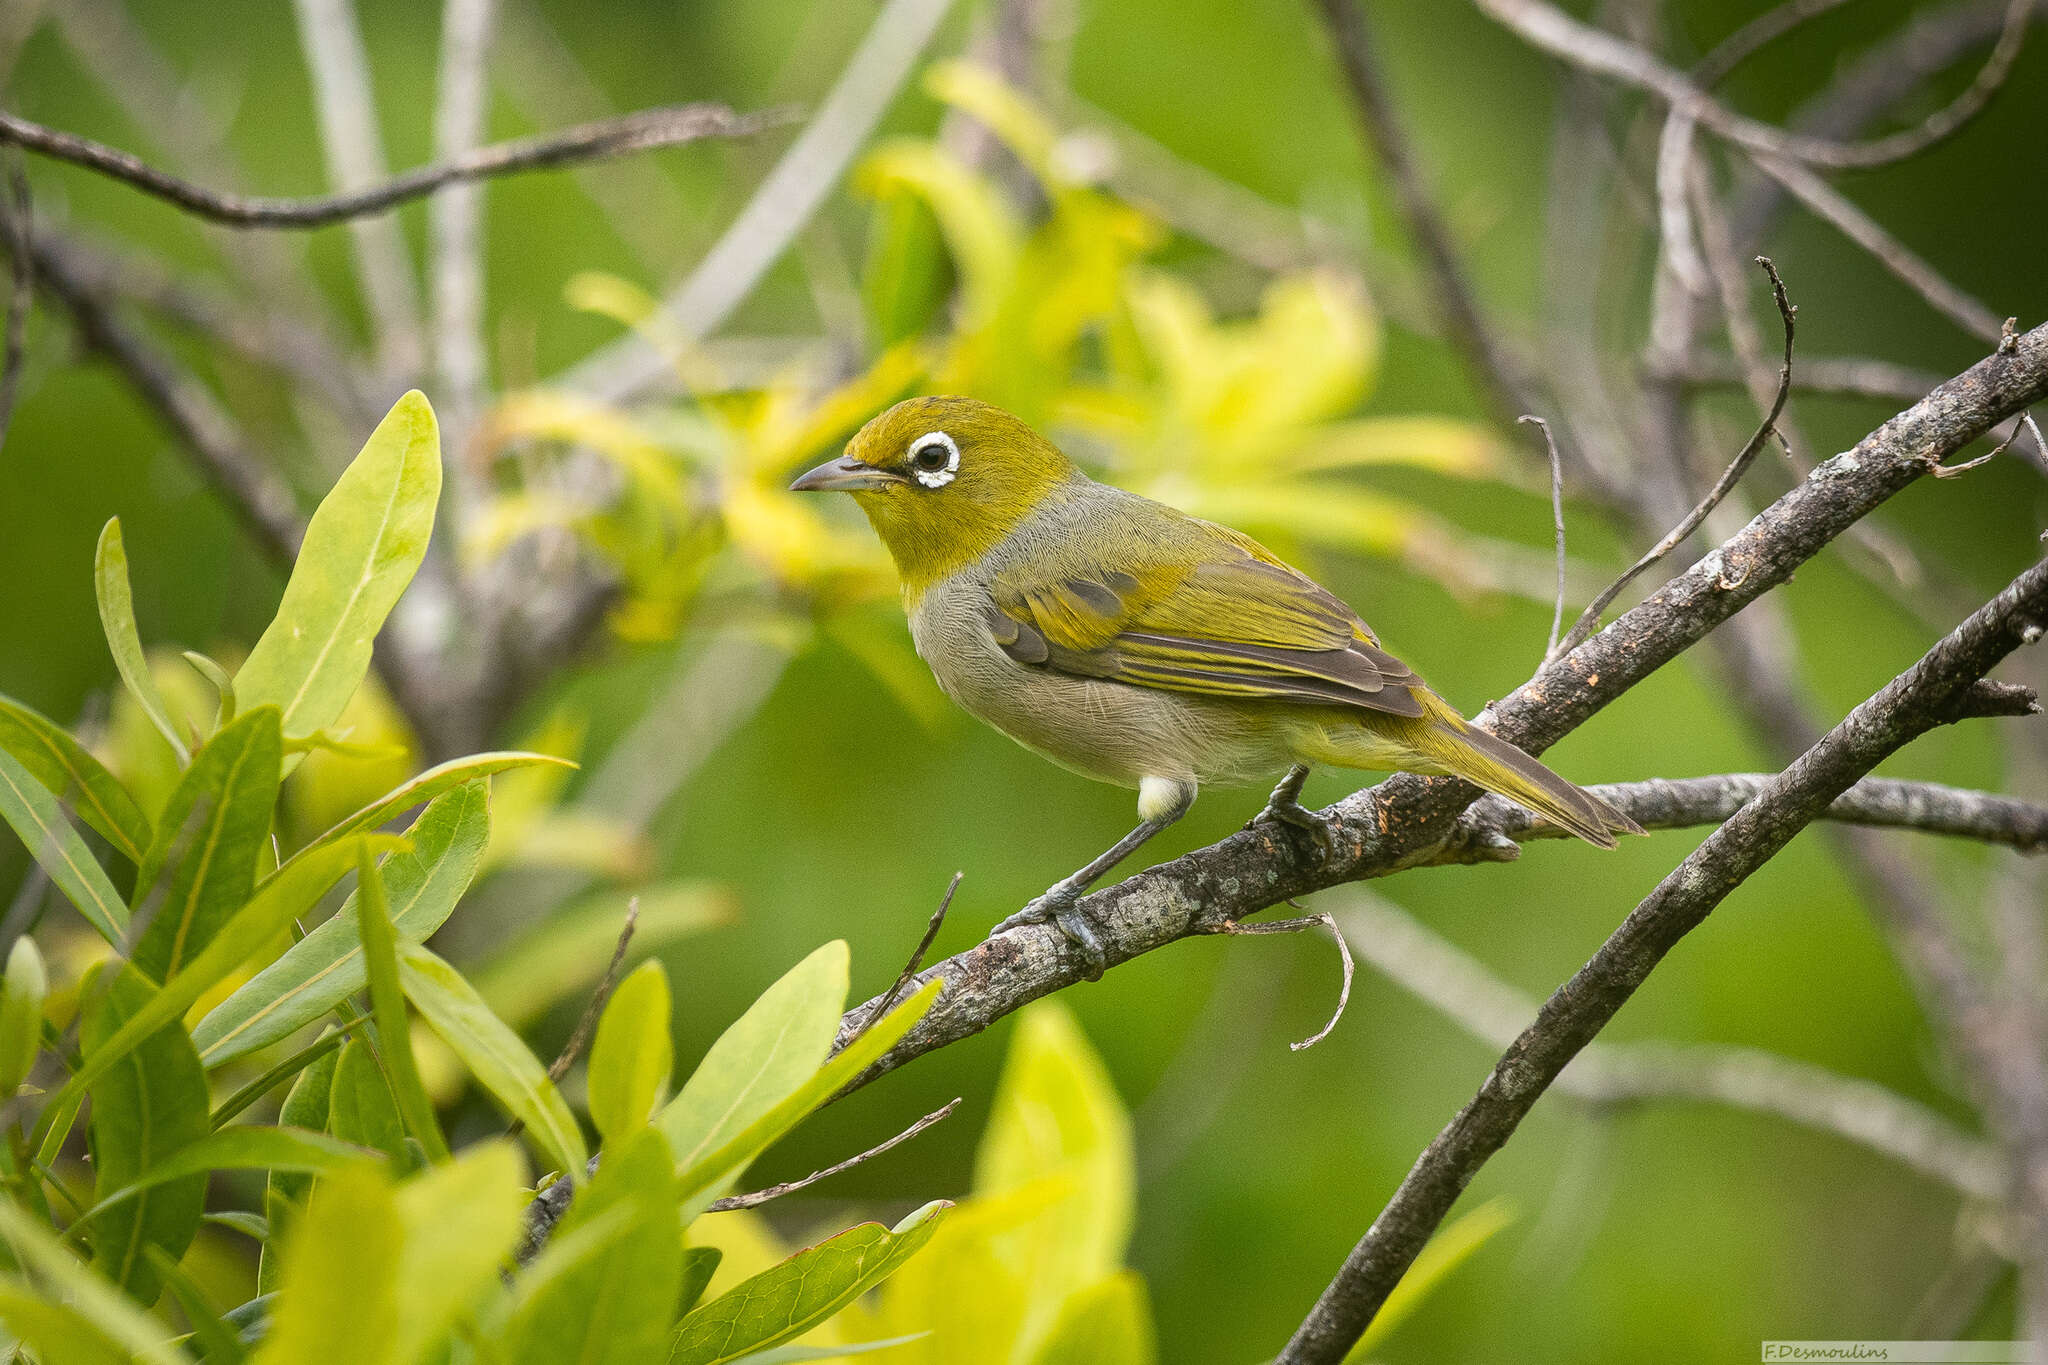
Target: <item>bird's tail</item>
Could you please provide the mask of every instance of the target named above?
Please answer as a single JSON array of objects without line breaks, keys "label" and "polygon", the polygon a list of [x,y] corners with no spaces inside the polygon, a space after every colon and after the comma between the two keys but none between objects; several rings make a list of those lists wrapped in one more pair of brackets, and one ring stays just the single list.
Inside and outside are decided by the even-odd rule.
[{"label": "bird's tail", "polygon": [[1356,745],[1325,728],[1314,759],[1346,766],[1393,768],[1460,777],[1523,806],[1579,838],[1604,849],[1616,847],[1616,835],[1645,833],[1634,820],[1557,774],[1514,745],[1467,722],[1454,708],[1423,687],[1413,690],[1425,712],[1418,719],[1374,713],[1354,735],[1365,743]]}]

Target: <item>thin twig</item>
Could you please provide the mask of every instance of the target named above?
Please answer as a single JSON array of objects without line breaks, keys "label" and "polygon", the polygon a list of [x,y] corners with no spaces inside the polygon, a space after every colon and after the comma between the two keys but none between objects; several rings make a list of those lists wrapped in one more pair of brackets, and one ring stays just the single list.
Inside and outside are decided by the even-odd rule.
[{"label": "thin twig", "polygon": [[958,888],[964,879],[964,871],[956,871],[902,971],[860,1028],[844,1043],[835,1045],[834,1052],[849,1046],[885,1015],[909,988],[922,966],[925,957],[942,927]]},{"label": "thin twig", "polygon": [[1339,950],[1342,966],[1342,976],[1338,1001],[1331,1017],[1323,1027],[1308,1038],[1288,1044],[1291,1051],[1302,1051],[1322,1041],[1334,1030],[1347,1008],[1355,975],[1355,963],[1346,937],[1332,916],[1325,911],[1294,918],[1248,922],[1225,921],[1210,932],[1234,936],[1296,933],[1318,927],[1329,929]]},{"label": "thin twig", "polygon": [[[458,538],[474,508],[474,481],[465,451],[485,390],[481,192],[473,183],[445,186],[432,197],[429,210],[433,357],[441,387],[435,396],[450,458],[445,461]],[[488,99],[487,68],[496,22],[496,0],[448,0],[444,6],[434,135],[436,159],[448,163],[472,153],[482,138]]]},{"label": "thin twig", "polygon": [[1602,612],[1628,584],[1686,540],[1735,486],[1771,437],[1789,395],[1791,384],[1796,308],[1789,302],[1780,275],[1768,257],[1758,256],[1756,260],[1770,278],[1774,296],[1783,323],[1784,349],[1778,389],[1770,410],[1716,484],[1672,530],[1592,601],[1550,657],[1568,653],[1594,632]]},{"label": "thin twig", "polygon": [[898,1134],[859,1154],[799,1179],[771,1186],[749,1193],[721,1198],[707,1206],[707,1212],[731,1211],[752,1208],[797,1191],[870,1160],[915,1137],[928,1128],[947,1117],[962,1103],[962,1098],[956,1098],[944,1106],[924,1116]]},{"label": "thin twig", "polygon": [[719,137],[738,137],[788,123],[787,110],[741,115],[720,104],[693,104],[649,109],[556,132],[489,145],[454,161],[419,167],[358,192],[307,198],[256,197],[220,192],[160,171],[131,154],[0,111],[0,141],[104,173],[207,219],[243,227],[310,228],[383,211],[446,185],[557,167]]},{"label": "thin twig", "polygon": [[549,1080],[558,1083],[568,1072],[589,1042],[604,1008],[620,978],[639,915],[639,897],[630,898],[614,951],[606,969],[569,1038],[549,1069]]},{"label": "thin twig", "polygon": [[1953,478],[1985,464],[2005,452],[2033,421],[2030,409],[2015,419],[2012,432],[1986,453],[1956,465],[1945,465],[1937,461],[1930,464],[1929,472],[1937,478]]},{"label": "thin twig", "polygon": [[1535,425],[1543,434],[1550,467],[1550,485],[1556,559],[1556,585],[1553,614],[1546,645],[1545,658],[1553,657],[1557,650],[1567,589],[1567,552],[1563,500],[1563,475],[1561,458],[1549,425],[1542,417],[1525,414],[1517,418],[1517,422]]},{"label": "thin twig", "polygon": [[6,171],[8,202],[0,210],[0,233],[4,235],[10,258],[10,291],[4,331],[4,362],[0,362],[0,448],[4,446],[16,402],[26,357],[26,330],[33,292],[33,217],[29,183],[16,158],[9,157]]}]

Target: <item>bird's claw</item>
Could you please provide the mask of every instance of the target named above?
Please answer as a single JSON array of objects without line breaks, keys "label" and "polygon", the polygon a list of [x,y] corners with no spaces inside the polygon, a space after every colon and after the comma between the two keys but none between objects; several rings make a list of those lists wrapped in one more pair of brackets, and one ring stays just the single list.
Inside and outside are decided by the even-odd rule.
[{"label": "bird's claw", "polygon": [[1026,925],[1052,923],[1075,947],[1087,963],[1087,978],[1094,981],[1102,976],[1106,963],[1106,955],[1098,927],[1090,916],[1080,909],[1081,890],[1062,881],[993,927],[991,938]]},{"label": "bird's claw", "polygon": [[1244,826],[1248,831],[1262,825],[1280,825],[1302,832],[1312,841],[1323,859],[1328,860],[1335,852],[1335,837],[1332,823],[1303,806],[1298,798],[1307,774],[1307,767],[1297,767],[1289,772],[1274,789],[1265,807]]}]

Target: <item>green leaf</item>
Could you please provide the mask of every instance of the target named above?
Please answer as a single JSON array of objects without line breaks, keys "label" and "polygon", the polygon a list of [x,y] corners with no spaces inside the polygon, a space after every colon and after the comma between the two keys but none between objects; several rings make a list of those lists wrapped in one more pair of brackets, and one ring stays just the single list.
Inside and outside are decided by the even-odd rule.
[{"label": "green leaf", "polygon": [[[98,1211],[89,1221],[95,1267],[144,1307],[156,1302],[162,1282],[143,1249],[155,1244],[175,1259],[182,1256],[197,1232],[205,1200],[205,1173],[174,1174],[161,1182],[145,1180],[155,1166],[209,1133],[207,1088],[188,1035],[172,1019],[151,1033],[92,1084],[89,1135]],[[85,1011],[80,1044],[89,1056],[126,1024],[138,1017],[158,993],[156,986],[131,965],[109,972],[105,995]],[[140,1190],[116,1203],[110,1196],[131,1186]]]},{"label": "green leaf", "polygon": [[[553,1005],[583,990],[603,974],[615,949],[624,907],[620,893],[606,890],[554,915],[475,971],[473,983],[495,1012],[517,1028],[533,1021]],[[634,954],[652,954],[681,938],[730,921],[734,910],[731,892],[704,881],[677,879],[638,890],[640,909],[632,945]]]},{"label": "green leaf", "polygon": [[[367,983],[355,918],[358,892],[338,911],[206,1015],[193,1033],[209,1070],[281,1039],[321,1016]],[[401,941],[422,942],[445,922],[474,877],[488,837],[489,808],[487,784],[473,780],[433,800],[406,833],[413,848],[387,856],[381,867],[391,909],[391,923]]]},{"label": "green leaf", "polygon": [[25,932],[17,939],[8,956],[4,977],[0,982],[0,1101],[12,1098],[30,1072],[41,1049],[43,1008],[48,982],[42,957],[33,940]]},{"label": "green leaf", "polygon": [[671,1075],[673,1052],[670,991],[665,970],[657,959],[643,963],[620,982],[598,1023],[586,1075],[590,1116],[607,1145],[623,1140],[646,1124],[665,1096]]},{"label": "green leaf", "polygon": [[280,781],[281,739],[275,707],[254,708],[224,728],[197,753],[163,808],[155,838],[139,867],[130,909],[146,924],[132,954],[133,964],[156,981],[167,982],[207,945],[222,923],[250,898],[258,861],[267,839]]},{"label": "green leaf", "polygon": [[845,941],[835,940],[821,946],[776,982],[714,1043],[674,1100],[662,1112],[659,1123],[681,1167],[690,1169],[814,1077],[834,1040],[848,989],[850,959]]},{"label": "green leaf", "polygon": [[503,1355],[508,1365],[552,1365],[563,1360],[585,1365],[635,1365],[660,1358],[671,1325],[683,1263],[683,1246],[677,1223],[673,1157],[660,1132],[644,1126],[609,1149],[595,1176],[570,1206],[557,1235],[565,1241],[583,1228],[604,1226],[609,1219],[625,1214],[623,1226],[593,1253],[570,1247],[555,1258],[552,1244],[519,1283],[517,1303],[503,1338]]},{"label": "green leaf", "polygon": [[799,1087],[679,1175],[685,1217],[694,1217],[759,1154],[839,1091],[890,1048],[932,1008],[943,988],[943,982],[934,978],[813,1073]]},{"label": "green leaf", "polygon": [[[350,843],[327,848],[272,875],[190,963],[100,1047],[87,1053],[79,1069],[48,1105],[31,1144],[39,1151],[63,1107],[131,1049],[165,1025],[181,1018],[194,1002],[319,899],[355,859],[356,848]],[[403,841],[385,835],[358,836],[375,848],[403,847]]]},{"label": "green leaf", "polygon": [[257,1101],[281,1084],[294,1080],[300,1072],[324,1056],[339,1049],[345,1040],[342,1035],[329,1031],[280,1060],[215,1105],[211,1117],[214,1128],[224,1127]]},{"label": "green leaf", "polygon": [[470,1312],[479,1294],[496,1281],[523,1223],[525,1168],[518,1149],[510,1141],[495,1139],[469,1146],[459,1157],[398,1185],[398,1210],[405,1237],[397,1269],[397,1325],[390,1358],[399,1363],[419,1360],[443,1341],[458,1318]]},{"label": "green leaf", "polygon": [[237,695],[232,678],[222,666],[205,654],[188,650],[182,652],[182,656],[214,689],[218,700],[218,704],[214,728],[216,732],[230,722],[237,712]]},{"label": "green leaf", "polygon": [[0,815],[15,831],[25,847],[91,925],[119,950],[129,914],[125,903],[63,813],[58,802],[11,753],[0,751]]},{"label": "green leaf", "polygon": [[100,1331],[83,1313],[40,1294],[12,1279],[0,1279],[0,1323],[21,1342],[34,1349],[40,1359],[74,1365],[129,1365],[131,1354]]},{"label": "green leaf", "polygon": [[213,1131],[183,1146],[142,1171],[133,1182],[101,1195],[83,1217],[92,1218],[159,1185],[218,1170],[263,1170],[318,1175],[377,1153],[324,1133],[294,1126],[238,1125]]},{"label": "green leaf", "polygon": [[672,1319],[679,1319],[697,1306],[723,1258],[723,1252],[719,1248],[707,1246],[692,1246],[685,1249],[680,1283]]},{"label": "green leaf", "polygon": [[351,1039],[341,1050],[331,1081],[328,1102],[327,1130],[340,1140],[381,1151],[401,1168],[405,1165],[404,1123],[387,1079],[369,1042],[361,1037]]},{"label": "green leaf", "polygon": [[678,1327],[668,1365],[721,1365],[792,1339],[817,1326],[895,1270],[931,1238],[950,1203],[937,1200],[916,1211],[891,1230],[876,1223],[863,1224],[797,1254],[691,1312]]},{"label": "green leaf", "polygon": [[468,782],[503,770],[538,763],[574,767],[574,763],[549,755],[514,751],[482,753],[446,762],[417,775],[384,796],[343,819],[286,860],[284,866],[355,833],[380,827],[405,811],[429,801]]},{"label": "green leaf", "polygon": [[1416,1257],[1410,1269],[1389,1294],[1379,1313],[1344,1359],[1344,1365],[1361,1365],[1380,1349],[1388,1336],[1451,1274],[1516,1218],[1512,1207],[1506,1200],[1494,1199],[1478,1206],[1441,1229]]},{"label": "green leaf", "polygon": [[18,1261],[49,1281],[77,1314],[124,1351],[150,1365],[191,1365],[190,1357],[168,1341],[164,1326],[88,1269],[47,1227],[10,1199],[0,1198],[0,1231]]},{"label": "green leaf", "polygon": [[[339,1060],[338,1048],[319,1056],[303,1071],[287,1093],[278,1115],[278,1124],[319,1131],[329,1131],[331,1091]],[[311,1176],[290,1172],[274,1172],[269,1178],[268,1191],[296,1207],[303,1206],[313,1184]],[[270,1245],[265,1245],[266,1262],[274,1262]],[[282,1236],[283,1228],[272,1228],[273,1234]]]},{"label": "green leaf", "polygon": [[277,705],[282,712],[284,732],[297,737],[332,725],[366,675],[376,634],[425,557],[442,480],[435,416],[423,395],[412,390],[398,400],[313,514],[277,613],[234,679],[241,706]]},{"label": "green leaf", "polygon": [[267,1337],[256,1359],[264,1365],[385,1365],[396,1360],[392,1348],[399,1322],[398,1265],[405,1239],[395,1190],[379,1164],[366,1163],[337,1171],[319,1182],[304,1213],[297,1218],[285,1249],[283,1271]]},{"label": "green leaf", "polygon": [[1155,1365],[1157,1354],[1153,1325],[1142,1276],[1127,1270],[1108,1277],[1069,1296],[1051,1332],[1030,1365]]},{"label": "green leaf", "polygon": [[25,705],[0,694],[0,749],[10,754],[57,799],[71,802],[76,815],[132,863],[139,863],[151,840],[151,824],[128,789],[62,727]]},{"label": "green leaf", "polygon": [[396,936],[381,875],[366,850],[359,854],[357,920],[380,1050],[399,1110],[412,1137],[420,1143],[430,1160],[444,1163],[451,1156],[420,1075],[412,1047],[405,998],[397,975]]},{"label": "green leaf", "polygon": [[128,564],[118,518],[110,519],[103,529],[95,555],[95,587],[101,621],[116,668],[132,696],[170,746],[181,766],[187,760],[188,750],[171,717],[169,709],[149,670],[134,616]]},{"label": "green leaf", "polygon": [[1069,1295],[1120,1269],[1133,1218],[1135,1173],[1129,1118],[1098,1056],[1064,1005],[1044,1000],[1021,1012],[977,1157],[974,1188],[978,1196],[1020,1188],[1057,1172],[1074,1180],[1073,1192],[1002,1240],[1001,1252],[1020,1267],[1031,1297],[1021,1338],[1028,1344],[1042,1340]]},{"label": "green leaf", "polygon": [[422,946],[408,944],[399,949],[399,973],[405,994],[483,1086],[513,1115],[522,1121],[553,1162],[573,1180],[580,1181],[589,1156],[580,1126],[542,1066],[519,1038],[489,1008],[457,970]]}]

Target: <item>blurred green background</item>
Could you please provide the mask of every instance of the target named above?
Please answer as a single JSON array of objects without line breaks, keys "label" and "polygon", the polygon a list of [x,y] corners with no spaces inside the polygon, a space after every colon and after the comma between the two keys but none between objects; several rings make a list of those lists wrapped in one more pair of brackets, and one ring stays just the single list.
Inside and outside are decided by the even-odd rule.
[{"label": "blurred green background", "polygon": [[[2009,1294],[1997,1285],[1957,1323],[1940,1320],[1963,1243],[1956,1197],[1867,1151],[1772,1120],[1688,1104],[1597,1111],[1551,1095],[1467,1197],[1505,1196],[1517,1218],[1384,1346],[1388,1361],[1746,1361],[1760,1339],[2010,1332]],[[1338,969],[1329,943],[1305,937],[1184,942],[1065,994],[1135,1113],[1143,1183],[1131,1262],[1150,1283],[1165,1361],[1254,1361],[1274,1353],[1427,1140],[1482,1080],[1494,1054],[1367,969],[1335,1034],[1306,1053],[1287,1049],[1327,1018]],[[828,642],[799,654],[761,709],[704,762],[652,830],[660,871],[729,884],[739,918],[669,952],[686,1060],[787,966],[829,936],[851,941],[858,993],[885,987],[953,871],[967,874],[937,952],[954,952],[1128,827],[1131,796],[1061,773],[962,716],[924,727],[848,652]],[[79,359],[60,323],[38,308],[23,396],[0,466],[0,689],[66,721],[103,712],[114,677],[93,613],[91,547],[108,516],[122,517],[145,635],[196,649],[248,644],[268,619],[282,583],[115,376]],[[1070,80],[1075,93],[1191,161],[1370,241],[1368,285],[1383,301],[1419,297],[1383,186],[1362,152],[1320,31],[1303,5],[1222,0],[1077,0]],[[1623,1012],[1610,1036],[1752,1044],[1886,1084],[1974,1126],[1895,962],[1817,839],[1806,837],[1726,903]],[[1466,5],[1372,6],[1394,92],[1492,307],[1532,338],[1543,271],[1598,271],[1612,295],[1640,296],[1648,261],[1587,247],[1582,261],[1542,258],[1558,73]],[[562,301],[572,275],[604,269],[656,289],[695,260],[744,200],[780,144],[761,141],[654,154],[677,215],[654,226],[668,258],[645,260],[566,174],[527,175],[487,192],[489,327],[501,385],[560,370],[618,330]],[[547,1],[532,6],[614,108],[700,99],[814,105],[875,13],[866,0]],[[1845,187],[1953,279],[2025,325],[2048,313],[2048,56],[2034,49],[1985,116],[1937,153]],[[1539,996],[1568,975],[1692,841],[1664,833],[1605,856],[1550,842],[1511,865],[1419,871],[1373,887]],[[194,118],[218,120],[254,187],[278,195],[322,190],[318,137],[289,5],[137,3],[128,14],[179,75]],[[921,1060],[827,1112],[774,1152],[757,1176],[797,1176],[873,1142],[958,1093],[968,1102],[946,1125],[816,1191],[837,1206],[893,1210],[963,1189],[1006,1029]],[[1389,564],[1332,556],[1315,565],[1397,651],[1468,712],[1516,686],[1541,658],[1549,609],[1523,599],[1460,597]],[[1869,353],[1951,374],[1983,353],[1823,227],[1792,213],[1771,240],[1812,354]],[[1550,762],[1580,782],[1753,769],[1767,764],[1702,667],[1677,663],[1551,752]],[[2048,497],[2030,469],[2004,460],[1956,482],[1922,481],[1887,512],[1890,524],[1953,580],[1988,593],[2032,560]],[[1935,631],[1828,555],[1786,590],[1817,691],[1835,716],[1920,654]],[[433,6],[362,0],[390,164],[427,161],[438,21]],[[150,138],[80,65],[67,0],[57,0],[12,74],[9,108],[124,147]],[[1865,0],[1777,45],[1730,83],[1730,101],[1776,119],[1913,7]],[[40,162],[32,167],[40,213],[98,225],[200,271],[214,259],[206,239],[176,212],[105,181]],[[592,759],[698,638],[615,647],[589,658],[530,705],[509,739],[565,701],[587,709]],[[1480,413],[1454,356],[1392,308],[1374,412]],[[1465,527],[1545,552],[1550,524],[1540,493],[1386,476]],[[1885,771],[1985,787],[2004,783],[1998,729],[1976,726],[1923,739]],[[1655,10],[1665,52],[1694,57],[1762,6],[1687,0]],[[729,330],[815,330],[804,270],[781,263]],[[1214,791],[1147,852],[1156,861],[1221,837],[1256,809],[1259,793]],[[1798,408],[1814,456],[1846,447],[1888,413],[1881,403],[1814,399]],[[1993,865],[1984,851],[1920,840],[1940,885],[1969,906]],[[543,127],[521,90],[547,72],[500,67],[490,122],[494,137]],[[302,239],[337,307],[354,308],[345,228]],[[1618,562],[1623,541],[1583,507],[1572,514],[1576,556]],[[942,111],[912,84],[884,126],[927,133]],[[1708,432],[1731,453],[1752,417],[1735,400],[1709,409]],[[823,218],[857,256],[865,208],[838,194]],[[456,912],[457,943],[490,941],[486,895]],[[283,404],[240,370],[231,399],[257,413]],[[931,49],[957,53],[973,16],[963,3]],[[1214,297],[1247,308],[1257,292],[1223,270]],[[1969,80],[1968,60],[1925,94],[1923,113]],[[543,1052],[568,1033],[574,1001],[537,1030]],[[1317,805],[1358,784],[1325,772],[1309,788]],[[0,894],[11,895],[26,859],[0,849]],[[792,1200],[775,1219],[800,1229],[821,1210]],[[425,210],[398,215],[418,253]]]}]

